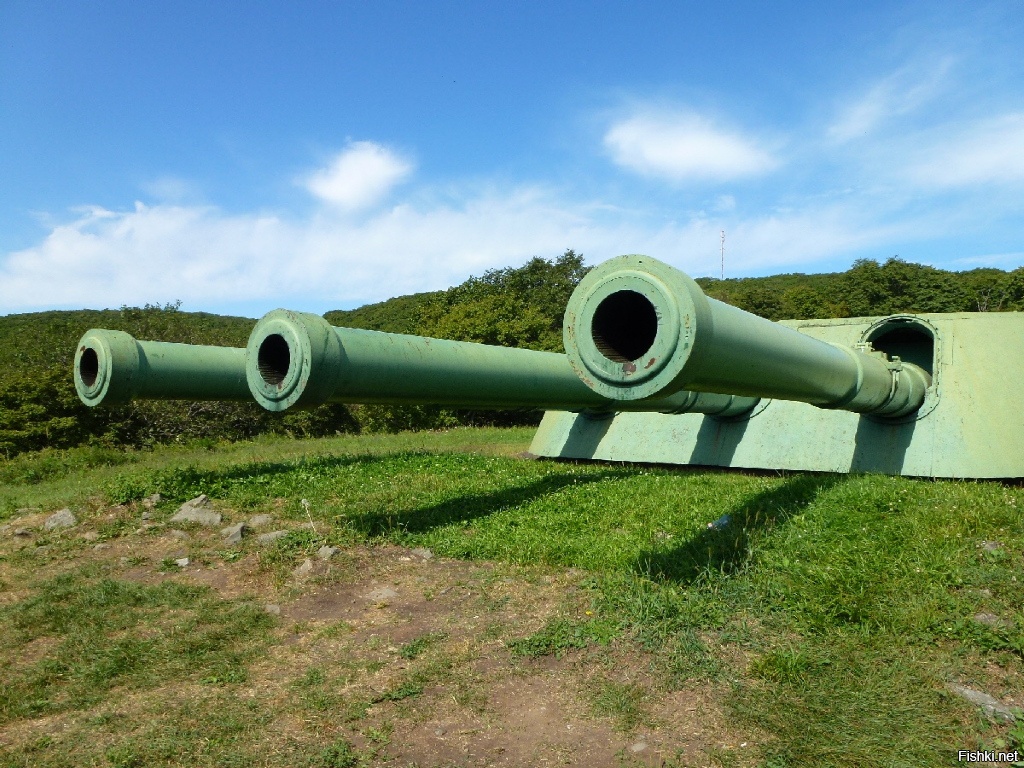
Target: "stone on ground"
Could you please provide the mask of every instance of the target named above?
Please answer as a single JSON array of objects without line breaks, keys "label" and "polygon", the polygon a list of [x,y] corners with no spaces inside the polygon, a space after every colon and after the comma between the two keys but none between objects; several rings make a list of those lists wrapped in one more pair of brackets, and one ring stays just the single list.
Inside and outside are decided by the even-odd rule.
[{"label": "stone on ground", "polygon": [[1011,722],[1016,719],[1012,708],[1007,706],[987,693],[954,683],[949,683],[947,686],[950,691],[971,703],[981,708],[986,714],[995,719]]},{"label": "stone on ground", "polygon": [[268,514],[259,514],[251,517],[248,521],[248,527],[257,528],[269,525],[273,522],[273,517]]},{"label": "stone on ground", "polygon": [[235,525],[222,529],[221,533],[226,544],[236,544],[241,542],[245,531],[247,527],[243,521]]},{"label": "stone on ground", "polygon": [[60,528],[72,527],[78,523],[77,519],[70,509],[64,508],[49,516],[43,526],[48,530],[52,530]]},{"label": "stone on ground", "polygon": [[257,539],[260,544],[270,544],[288,535],[288,530],[278,530],[258,535]]},{"label": "stone on ground", "polygon": [[222,519],[221,515],[213,510],[211,502],[205,494],[201,495],[181,505],[175,515],[170,518],[170,522],[193,522],[209,526],[215,526],[220,524]]},{"label": "stone on ground", "polygon": [[318,557],[322,560],[328,560],[341,551],[340,548],[327,545],[323,545],[317,552]]}]

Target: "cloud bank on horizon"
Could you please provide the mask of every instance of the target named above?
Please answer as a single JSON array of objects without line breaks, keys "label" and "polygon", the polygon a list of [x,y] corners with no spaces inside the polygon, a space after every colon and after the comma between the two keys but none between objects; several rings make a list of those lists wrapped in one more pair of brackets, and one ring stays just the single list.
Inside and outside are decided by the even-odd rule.
[{"label": "cloud bank on horizon", "polygon": [[[34,211],[37,235],[22,222],[24,245],[0,250],[0,314],[56,308],[112,307],[183,300],[185,309],[257,313],[278,305],[320,311],[450,286],[491,268],[519,265],[534,255],[553,257],[572,247],[593,263],[621,253],[647,253],[697,275],[718,274],[720,235],[725,231],[727,276],[844,269],[856,258],[886,258],[894,254],[948,268],[1019,267],[1024,261],[1024,85],[992,22],[976,24],[971,44],[953,43],[942,31],[906,23],[853,78],[805,72],[795,63],[777,62],[802,94],[784,109],[773,109],[771,89],[747,107],[728,95],[728,83],[697,87],[685,79],[657,89],[649,85],[653,72],[635,87],[588,82],[588,104],[570,98],[568,84],[552,86],[562,111],[492,134],[460,126],[465,114],[453,114],[423,131],[411,122],[398,130],[365,119],[339,124],[340,139],[275,125],[290,148],[284,162],[254,151],[246,155],[247,172],[261,181],[244,195],[214,193],[232,183],[189,171],[188,148],[179,148],[180,169],[161,156],[162,173],[95,185],[83,184],[74,206]],[[9,189],[0,195],[7,225],[33,206]],[[9,143],[0,152],[0,166],[42,173],[27,161],[19,166]],[[201,152],[240,153],[222,134]],[[522,147],[516,141],[523,134],[540,136]],[[766,88],[751,71],[749,89]],[[512,95],[529,107],[530,90]],[[837,70],[849,61],[836,51]]]}]

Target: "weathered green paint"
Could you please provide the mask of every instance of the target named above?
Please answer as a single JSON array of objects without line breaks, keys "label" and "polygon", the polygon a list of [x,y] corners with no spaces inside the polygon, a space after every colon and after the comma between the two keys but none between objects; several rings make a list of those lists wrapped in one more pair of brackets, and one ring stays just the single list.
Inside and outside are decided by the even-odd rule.
[{"label": "weathered green paint", "polygon": [[601,265],[586,277],[567,308],[566,355],[334,327],[318,316],[277,310],[255,327],[247,350],[140,341],[118,331],[91,330],[82,338],[75,359],[75,384],[87,405],[123,403],[132,398],[255,399],[275,412],[327,402],[428,403],[475,408],[549,408],[530,450],[539,456],[780,470],[869,471],[927,477],[1024,478],[1024,413],[1018,405],[1024,374],[1024,313],[937,314],[770,323],[708,298],[684,274],[646,257],[630,256]]},{"label": "weathered green paint", "polygon": [[622,413],[603,421],[576,414],[547,413],[530,449],[539,456],[748,468],[840,472],[860,471],[926,477],[969,478],[1024,478],[1024,411],[1019,407],[1024,371],[1024,313],[963,313],[828,320],[786,321],[781,326],[814,340],[851,347],[862,341],[872,341],[877,347],[912,360],[932,375],[922,407],[902,419],[885,419],[778,399],[762,401],[749,418],[725,421],[694,415],[665,416],[660,414]]},{"label": "weathered green paint", "polygon": [[757,400],[718,394],[679,392],[644,403],[620,404],[592,391],[575,375],[565,356],[561,354],[347,328],[334,328],[320,316],[277,309],[263,318],[252,331],[247,350],[247,375],[252,394],[260,405],[272,411],[315,406],[324,402],[417,404],[424,403],[475,408],[510,408],[652,410],[672,412],[694,411],[726,417],[749,411]]},{"label": "weathered green paint", "polygon": [[137,340],[126,332],[98,329],[86,331],[79,342],[74,361],[74,381],[80,399],[88,406],[123,404],[133,399],[246,400],[251,398],[245,376],[245,349],[239,348],[204,346]]},{"label": "weathered green paint", "polygon": [[649,257],[634,255],[607,260],[589,273],[573,293],[565,314],[564,343],[572,367],[596,392],[613,399],[628,401],[668,395],[681,389],[800,401],[820,406],[893,417],[905,416],[919,408],[929,384],[928,374],[918,366],[850,346],[828,344],[705,296],[699,286],[681,271]]}]

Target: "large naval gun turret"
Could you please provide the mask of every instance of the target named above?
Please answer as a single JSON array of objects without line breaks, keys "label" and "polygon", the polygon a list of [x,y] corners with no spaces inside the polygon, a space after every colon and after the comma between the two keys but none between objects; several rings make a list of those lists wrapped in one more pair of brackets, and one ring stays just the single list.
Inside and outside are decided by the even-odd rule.
[{"label": "large naval gun turret", "polygon": [[621,256],[592,269],[573,293],[564,318],[565,355],[331,326],[319,316],[276,309],[257,323],[245,349],[138,341],[123,332],[92,329],[83,336],[75,356],[75,385],[86,405],[117,404],[133,398],[249,399],[272,411],[311,407],[327,402],[433,404],[481,408],[534,408],[547,410],[530,449],[537,456],[746,468],[840,472],[867,471],[929,477],[1024,478],[1024,418],[1015,401],[1024,381],[1024,316],[1019,313],[962,313],[772,322],[705,296],[699,286],[682,272],[647,256]]}]

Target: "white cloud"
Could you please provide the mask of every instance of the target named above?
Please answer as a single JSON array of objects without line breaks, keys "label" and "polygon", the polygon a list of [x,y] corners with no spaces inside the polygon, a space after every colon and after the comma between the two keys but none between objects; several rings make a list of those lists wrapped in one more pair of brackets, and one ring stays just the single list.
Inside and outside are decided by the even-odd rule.
[{"label": "white cloud", "polygon": [[720,128],[701,116],[689,113],[650,113],[638,114],[615,123],[604,135],[604,145],[617,164],[643,175],[665,178],[675,182],[692,181],[723,181],[765,173],[777,167],[779,162],[755,141],[735,132]]},{"label": "white cloud", "polygon": [[733,212],[661,220],[601,204],[563,200],[552,190],[536,187],[481,191],[456,205],[400,205],[359,220],[318,215],[296,221],[273,215],[230,215],[213,207],[145,206],[119,212],[96,208],[81,211],[76,219],[54,228],[41,244],[0,259],[0,313],[60,307],[112,307],[182,300],[188,309],[212,309],[245,303],[268,310],[277,306],[323,309],[381,300],[406,293],[445,288],[491,268],[521,264],[534,254],[552,258],[571,246],[595,263],[622,253],[645,253],[697,274],[717,274],[720,230],[727,229],[726,274],[799,267],[883,242],[894,233],[844,208],[816,209],[741,219]]},{"label": "white cloud", "polygon": [[872,133],[885,122],[917,111],[940,94],[946,85],[949,73],[953,65],[952,57],[936,61],[906,66],[875,83],[862,95],[839,108],[837,117],[827,130],[829,138],[840,143],[862,138]]},{"label": "white cloud", "polygon": [[906,175],[919,185],[943,187],[947,188],[1024,182],[1024,112],[1017,112],[978,122],[960,129],[944,129],[925,143],[922,148],[912,152],[905,168]]},{"label": "white cloud", "polygon": [[180,203],[188,201],[195,201],[201,197],[198,187],[194,183],[182,178],[168,175],[156,178],[140,185],[141,189],[146,193],[161,202],[170,203]]},{"label": "white cloud", "polygon": [[414,168],[410,162],[384,146],[368,141],[350,142],[347,148],[337,155],[328,166],[310,175],[301,182],[307,190],[325,202],[344,211],[354,211],[368,207],[379,201],[397,184],[409,176]]}]

